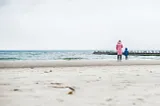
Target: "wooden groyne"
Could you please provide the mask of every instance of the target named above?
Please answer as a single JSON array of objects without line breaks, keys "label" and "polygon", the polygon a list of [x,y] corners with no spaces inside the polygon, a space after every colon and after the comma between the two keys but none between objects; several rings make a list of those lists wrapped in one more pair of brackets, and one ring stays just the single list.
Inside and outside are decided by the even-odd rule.
[{"label": "wooden groyne", "polygon": [[[160,56],[160,50],[130,50],[129,53],[129,55],[136,56]],[[116,51],[94,51],[93,54],[100,55],[117,55]]]}]

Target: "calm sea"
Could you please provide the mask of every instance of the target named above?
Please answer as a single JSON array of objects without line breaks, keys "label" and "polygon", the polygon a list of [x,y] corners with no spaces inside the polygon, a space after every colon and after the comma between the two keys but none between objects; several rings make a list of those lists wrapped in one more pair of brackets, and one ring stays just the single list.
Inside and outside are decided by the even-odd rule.
[{"label": "calm sea", "polygon": [[[98,59],[99,61],[99,59],[108,60],[116,60],[116,56],[114,55],[98,55],[92,54],[93,52],[93,50],[49,50],[51,51],[43,50],[27,50],[23,51],[19,50],[15,50],[3,51],[1,49],[0,54],[0,61],[5,60],[9,60],[7,61],[14,60],[94,60]],[[149,60],[160,60],[160,55],[159,57],[157,56],[129,56],[129,59],[132,60],[151,59]],[[123,58],[124,60],[124,55]]]}]

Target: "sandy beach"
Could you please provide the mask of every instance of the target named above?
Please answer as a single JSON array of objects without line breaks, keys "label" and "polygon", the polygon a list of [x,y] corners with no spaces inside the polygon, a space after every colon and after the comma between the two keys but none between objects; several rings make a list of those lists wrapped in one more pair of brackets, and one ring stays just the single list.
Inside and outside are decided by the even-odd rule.
[{"label": "sandy beach", "polygon": [[6,61],[0,62],[0,106],[133,106],[159,106],[160,104],[159,100],[160,96],[160,61],[138,61],[124,61],[120,62],[112,61],[60,61],[56,62],[52,61],[30,61],[8,62]]}]

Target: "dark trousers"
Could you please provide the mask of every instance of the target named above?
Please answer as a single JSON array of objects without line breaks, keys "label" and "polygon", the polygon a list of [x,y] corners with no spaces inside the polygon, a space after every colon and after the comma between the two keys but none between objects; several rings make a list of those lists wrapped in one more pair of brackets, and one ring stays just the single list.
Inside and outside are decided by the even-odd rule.
[{"label": "dark trousers", "polygon": [[120,61],[122,60],[122,55],[117,55],[117,60]]},{"label": "dark trousers", "polygon": [[125,56],[125,60],[128,60],[128,56]]}]

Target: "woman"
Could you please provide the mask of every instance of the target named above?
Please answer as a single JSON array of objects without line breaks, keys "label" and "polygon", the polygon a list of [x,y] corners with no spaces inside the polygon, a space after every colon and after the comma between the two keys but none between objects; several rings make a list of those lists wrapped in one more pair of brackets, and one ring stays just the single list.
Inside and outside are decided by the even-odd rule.
[{"label": "woman", "polygon": [[122,60],[122,53],[123,43],[122,45],[121,40],[119,40],[116,46],[117,54],[117,60],[120,61]]}]

